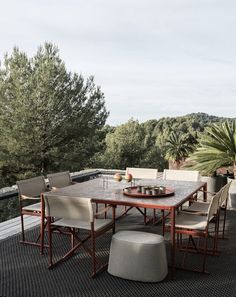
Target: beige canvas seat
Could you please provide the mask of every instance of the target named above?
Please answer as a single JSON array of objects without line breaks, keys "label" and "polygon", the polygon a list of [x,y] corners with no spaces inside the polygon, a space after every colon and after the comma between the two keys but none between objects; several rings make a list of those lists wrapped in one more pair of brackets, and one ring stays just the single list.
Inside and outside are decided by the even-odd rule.
[{"label": "beige canvas seat", "polygon": [[[20,214],[21,218],[22,236],[22,243],[40,246],[41,245],[39,241],[40,239],[40,234],[38,237],[35,242],[25,240],[24,219],[24,215],[36,216],[40,217],[41,215],[41,204],[40,200],[41,196],[42,193],[47,191],[47,187],[43,176],[39,176],[37,177],[36,177],[24,180],[18,181],[16,183],[18,187],[19,194]],[[29,205],[25,205],[30,201],[39,201],[39,202]],[[43,221],[43,230],[45,226],[44,222]]]},{"label": "beige canvas seat", "polygon": [[[156,180],[158,175],[158,169],[148,168],[139,168],[127,167],[126,170],[126,175],[129,174],[131,174],[133,179],[133,184],[137,183],[137,180],[140,179],[149,179]],[[135,208],[144,216],[144,222],[146,225],[147,221],[146,209],[142,210],[138,207]],[[128,207],[130,208],[125,208],[125,210],[124,214],[125,214],[133,208],[134,207]],[[154,212],[154,219],[155,217],[155,210]]]},{"label": "beige canvas seat", "polygon": [[[98,213],[94,213],[92,206],[91,199],[85,198],[62,196],[50,193],[52,194],[44,194],[45,210],[47,215],[49,243],[49,268],[51,268],[74,255],[76,250],[83,245],[84,248],[92,258],[92,276],[95,276],[96,273],[108,265],[98,265],[98,259],[96,259],[96,253],[95,248],[96,238],[111,229],[115,232],[115,207],[109,206]],[[54,230],[63,230],[60,232],[65,233],[65,228],[67,235],[70,234],[71,238],[71,247],[69,251],[58,260],[54,262],[52,252],[52,239]],[[100,219],[96,217],[111,208],[113,209],[112,219]],[[80,238],[78,231],[81,229],[86,230],[88,234],[86,237]],[[89,239],[91,239],[91,249],[84,243]],[[54,221],[51,219],[54,217],[61,218]]]},{"label": "beige canvas seat", "polygon": [[[220,195],[219,204],[220,208],[219,219],[220,219],[221,212],[223,212],[223,218],[222,229],[218,231],[222,232],[222,236],[224,239],[225,230],[226,218],[227,210],[227,206],[229,194],[229,190],[231,183],[230,181],[229,183],[224,186],[219,192],[221,193]],[[208,209],[210,205],[210,202],[196,201],[194,201],[189,207],[183,210],[185,212],[187,212],[191,214],[199,214],[199,213],[203,214],[207,214]]]},{"label": "beige canvas seat", "polygon": [[64,172],[60,172],[51,174],[48,174],[47,176],[49,183],[51,189],[60,188],[68,186],[72,184],[73,184],[69,170]]},{"label": "beige canvas seat", "polygon": [[[207,241],[210,236],[209,227],[210,222],[217,217],[219,209],[219,203],[221,192],[214,195],[211,201],[207,211],[206,215],[199,214],[194,215],[184,212],[179,212],[175,219],[175,232],[177,235],[181,235],[181,242],[178,242],[178,247],[182,247],[182,235],[188,236],[188,243],[185,247],[185,251],[190,251],[193,249],[198,252],[203,253],[203,260],[201,272],[206,272],[206,257],[209,252],[207,245]],[[212,251],[212,255],[216,254],[216,246],[218,230],[217,229],[218,225],[216,223],[214,238],[214,243]],[[196,237],[204,238],[204,245],[202,249],[198,247],[194,240],[195,236]],[[184,260],[181,267],[184,268]],[[190,245],[192,242],[192,248]]]}]

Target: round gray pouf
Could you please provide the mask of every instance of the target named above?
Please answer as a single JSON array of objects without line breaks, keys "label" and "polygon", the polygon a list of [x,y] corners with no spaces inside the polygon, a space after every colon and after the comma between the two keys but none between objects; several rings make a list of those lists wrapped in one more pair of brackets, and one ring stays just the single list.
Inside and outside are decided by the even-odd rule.
[{"label": "round gray pouf", "polygon": [[164,237],[160,235],[150,233],[135,231],[119,231],[113,235],[110,250],[108,269],[108,272],[112,275],[126,279],[145,282],[157,282],[161,281],[166,277],[168,270]]}]

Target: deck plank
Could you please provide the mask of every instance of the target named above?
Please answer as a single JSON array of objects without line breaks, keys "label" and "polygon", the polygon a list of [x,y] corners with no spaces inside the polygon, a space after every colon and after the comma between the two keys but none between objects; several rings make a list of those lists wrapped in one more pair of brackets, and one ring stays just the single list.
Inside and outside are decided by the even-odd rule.
[{"label": "deck plank", "polygon": [[[0,240],[3,239],[7,238],[16,234],[21,233],[21,224],[20,217],[17,217],[1,223],[0,224]],[[24,216],[24,222],[25,230],[29,229],[36,226],[40,224],[40,217],[30,216]]]}]

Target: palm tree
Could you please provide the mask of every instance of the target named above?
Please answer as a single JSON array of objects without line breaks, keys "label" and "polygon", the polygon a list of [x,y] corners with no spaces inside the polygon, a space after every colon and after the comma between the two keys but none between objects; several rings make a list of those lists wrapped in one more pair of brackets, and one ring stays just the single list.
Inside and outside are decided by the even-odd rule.
[{"label": "palm tree", "polygon": [[194,144],[190,143],[188,135],[183,134],[179,132],[172,131],[169,137],[166,142],[165,149],[165,158],[170,161],[174,161],[173,162],[178,170],[179,169],[181,165],[182,162],[188,157],[190,153],[192,153],[194,149]]},{"label": "palm tree", "polygon": [[229,121],[218,124],[213,124],[212,127],[207,128],[202,136],[199,141],[199,146],[195,152],[190,156],[190,161],[194,162],[191,167],[199,171],[203,174],[208,174],[206,175],[214,174],[218,168],[225,167],[233,168],[234,178],[236,178],[236,121],[228,122]]}]

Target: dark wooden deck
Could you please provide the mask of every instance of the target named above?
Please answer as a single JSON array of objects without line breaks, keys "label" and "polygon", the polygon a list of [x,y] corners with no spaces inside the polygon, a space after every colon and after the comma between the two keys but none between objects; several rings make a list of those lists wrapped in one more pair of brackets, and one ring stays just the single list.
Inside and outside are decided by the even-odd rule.
[{"label": "dark wooden deck", "polygon": [[[205,275],[197,273],[177,270],[175,279],[173,280],[168,276],[162,283],[144,283],[125,280],[111,276],[106,271],[100,274],[94,279],[90,278],[91,266],[90,257],[85,253],[83,249],[79,250],[74,257],[51,270],[47,269],[47,252],[42,257],[37,247],[23,245],[19,243],[20,238],[20,234],[11,235],[17,231],[19,221],[16,219],[1,226],[1,232],[12,236],[0,239],[0,297],[56,297],[65,296],[70,297],[117,296],[186,296],[190,297],[197,296],[212,296],[236,297],[236,211],[228,211],[226,239],[219,242],[220,251],[220,255],[216,257],[209,256],[207,260],[207,265],[210,275]],[[117,230],[138,230],[156,233],[160,233],[162,227],[158,226],[148,225],[144,226],[142,216],[134,210],[122,219],[117,221]],[[109,248],[111,237],[111,232],[105,236],[98,240],[97,249],[99,256],[106,260],[108,259]],[[60,254],[65,249],[69,240],[66,236],[55,235],[55,248]],[[199,265],[202,255],[192,254],[187,255],[187,265]],[[28,224],[30,228],[27,232],[29,236],[35,236],[38,231],[38,227],[32,227],[39,222],[32,222]],[[167,234],[166,239],[167,252],[169,252],[169,240]],[[177,251],[177,261],[181,260],[182,254]]]}]

